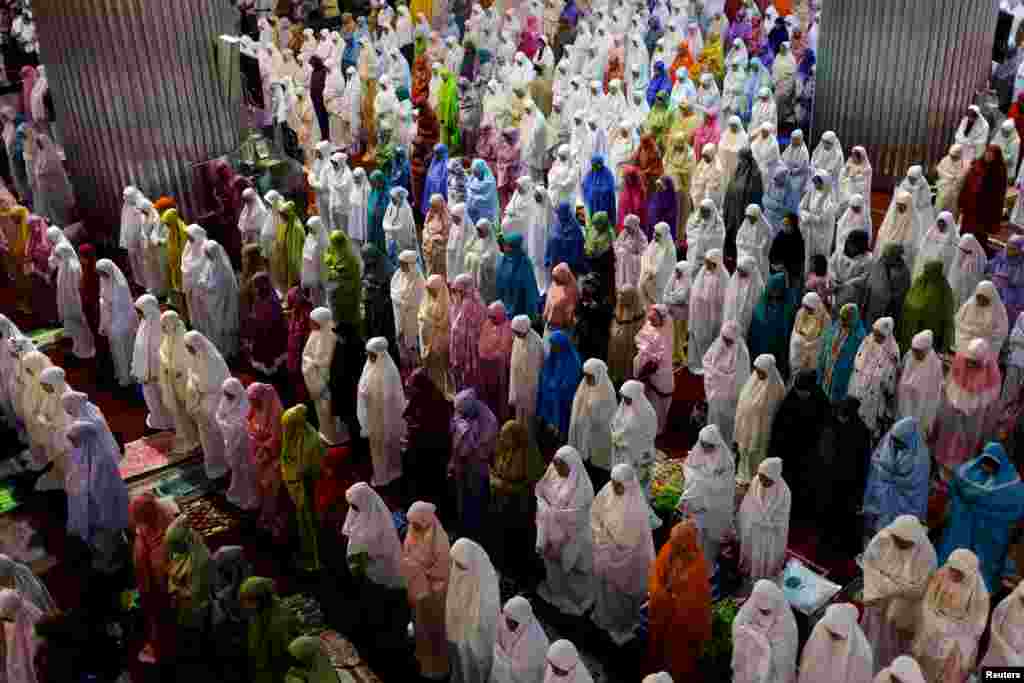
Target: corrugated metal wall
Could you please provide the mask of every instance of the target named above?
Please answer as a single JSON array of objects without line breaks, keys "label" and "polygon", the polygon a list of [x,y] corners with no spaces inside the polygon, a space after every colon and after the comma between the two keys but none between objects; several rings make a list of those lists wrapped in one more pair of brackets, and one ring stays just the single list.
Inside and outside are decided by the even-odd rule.
[{"label": "corrugated metal wall", "polygon": [[847,153],[852,146],[864,145],[874,167],[875,189],[889,188],[903,176],[910,165],[923,164],[930,170],[945,154],[958,124],[977,90],[985,87],[991,68],[991,56],[998,10],[996,2],[983,0],[826,0],[823,4],[818,50],[813,143],[827,130],[836,131]]},{"label": "corrugated metal wall", "polygon": [[199,210],[194,195],[192,165],[228,152],[238,146],[239,90],[224,87],[217,71],[218,35],[233,32],[233,16],[237,15],[227,0],[32,0],[43,62],[46,66],[72,180],[85,216],[98,229],[117,232],[123,187],[132,183],[153,199],[163,194],[174,195],[187,218]]}]

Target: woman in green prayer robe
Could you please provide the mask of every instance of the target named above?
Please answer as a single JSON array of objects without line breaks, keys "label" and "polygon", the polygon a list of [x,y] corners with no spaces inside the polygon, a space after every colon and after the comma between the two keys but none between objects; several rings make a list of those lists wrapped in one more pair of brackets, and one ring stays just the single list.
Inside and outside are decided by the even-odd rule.
[{"label": "woman in green prayer robe", "polygon": [[291,663],[290,645],[298,632],[297,617],[279,601],[272,579],[261,577],[251,577],[242,584],[239,592],[240,604],[249,617],[247,644],[250,672],[250,680],[254,683],[279,683],[283,681]]},{"label": "woman in green prayer robe", "polygon": [[271,274],[275,285],[280,291],[285,292],[300,284],[300,277],[302,261],[302,254],[305,238],[305,231],[302,224],[297,215],[294,202],[288,201],[281,206],[280,212],[284,220],[279,224],[271,257]]},{"label": "woman in green prayer robe", "polygon": [[944,275],[944,263],[936,259],[925,264],[922,271],[914,281],[905,299],[897,336],[901,349],[909,349],[914,335],[929,328],[933,334],[933,348],[940,355],[950,349],[954,340],[954,317],[957,311],[953,292]]},{"label": "woman in green prayer robe", "polygon": [[321,568],[318,544],[318,523],[313,503],[315,486],[325,449],[317,431],[307,421],[307,406],[297,404],[282,415],[282,438],[281,461],[282,478],[295,506],[299,537],[299,554],[297,565],[306,571],[317,571]]},{"label": "woman in green prayer robe", "polygon": [[599,211],[594,214],[584,227],[585,237],[584,249],[587,263],[591,272],[596,274],[600,283],[601,298],[604,299],[614,286],[614,255],[612,246],[616,238],[616,232],[609,219],[607,212]]},{"label": "woman in green prayer robe", "polygon": [[167,529],[164,538],[165,548],[168,564],[168,591],[172,605],[176,611],[179,630],[179,641],[183,652],[188,652],[197,641],[193,640],[201,637],[206,625],[212,598],[212,569],[210,553],[201,535],[189,526],[186,517],[181,516]]},{"label": "woman in green prayer robe", "polygon": [[361,264],[355,254],[350,238],[343,231],[334,231],[330,234],[328,247],[323,257],[323,264],[326,281],[325,286],[329,303],[335,322],[348,324],[357,329],[361,328]]},{"label": "woman in green prayer robe", "polygon": [[292,641],[288,648],[288,652],[299,663],[289,669],[285,678],[285,683],[338,683],[338,674],[322,646],[319,638],[302,636]]},{"label": "woman in green prayer robe", "polygon": [[182,303],[184,303],[181,263],[185,245],[187,240],[186,226],[176,209],[167,209],[161,216],[161,221],[167,228],[166,246],[167,252],[167,265],[171,292],[177,294],[176,298]]},{"label": "woman in green prayer robe", "polygon": [[461,141],[459,126],[459,101],[456,75],[447,69],[442,69],[440,73],[442,80],[439,96],[437,116],[441,130],[441,141],[451,150],[459,150]]},{"label": "woman in green prayer robe", "polygon": [[653,136],[658,144],[659,150],[665,150],[665,138],[674,121],[674,114],[669,108],[669,94],[665,91],[661,91],[657,95],[654,103],[648,115],[645,125],[645,133]]}]

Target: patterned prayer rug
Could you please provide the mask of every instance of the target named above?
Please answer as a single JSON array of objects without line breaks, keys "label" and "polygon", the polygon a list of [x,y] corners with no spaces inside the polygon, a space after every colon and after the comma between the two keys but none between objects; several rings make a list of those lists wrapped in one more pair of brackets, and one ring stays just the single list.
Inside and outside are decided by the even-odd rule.
[{"label": "patterned prayer rug", "polygon": [[175,433],[171,431],[165,431],[131,442],[125,446],[125,454],[119,466],[122,478],[127,482],[143,475],[163,469],[187,459],[193,455],[192,453],[181,454],[172,452]]},{"label": "patterned prayer rug", "polygon": [[180,503],[181,514],[187,516],[190,526],[201,533],[206,539],[229,531],[239,526],[242,520],[241,513],[218,495],[210,494]]},{"label": "patterned prayer rug", "polygon": [[63,328],[41,328],[28,332],[26,336],[32,340],[38,350],[45,352],[50,348],[58,343],[63,338]]},{"label": "patterned prayer rug", "polygon": [[179,504],[186,500],[199,497],[207,491],[211,485],[205,474],[203,463],[198,458],[191,462],[183,463],[145,476],[137,477],[128,484],[129,494],[135,496],[147,492],[151,492],[158,497],[173,497]]}]

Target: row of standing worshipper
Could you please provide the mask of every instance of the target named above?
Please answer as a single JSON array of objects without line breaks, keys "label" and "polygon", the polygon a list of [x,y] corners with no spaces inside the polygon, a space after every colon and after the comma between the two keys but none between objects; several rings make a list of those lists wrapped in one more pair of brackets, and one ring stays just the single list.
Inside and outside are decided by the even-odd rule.
[{"label": "row of standing worshipper", "polygon": [[[63,164],[62,152],[54,140],[45,120],[40,123],[24,112],[18,113],[14,107],[6,106],[0,109],[0,121],[2,125],[3,149],[6,154],[13,181],[13,189],[22,205],[31,208],[34,213],[62,226],[71,225],[75,220],[77,199]],[[45,73],[40,76],[33,75],[34,83],[46,83]]]}]

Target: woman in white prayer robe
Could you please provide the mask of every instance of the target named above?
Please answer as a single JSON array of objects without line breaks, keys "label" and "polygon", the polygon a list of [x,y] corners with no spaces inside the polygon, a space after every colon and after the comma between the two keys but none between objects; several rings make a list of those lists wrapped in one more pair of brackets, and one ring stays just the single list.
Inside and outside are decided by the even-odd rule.
[{"label": "woman in white prayer robe", "polygon": [[333,329],[334,321],[331,311],[324,307],[318,307],[310,313],[311,331],[302,354],[302,372],[306,387],[316,410],[320,428],[320,436],[329,445],[342,443],[347,435],[342,432],[341,420],[333,414],[329,384],[331,364],[338,338]]},{"label": "woman in white prayer robe", "polygon": [[832,131],[826,131],[813,151],[810,160],[810,168],[822,171],[828,174],[830,178],[835,179],[840,177],[845,166],[845,158],[842,146],[836,134]]},{"label": "woman in white prayer robe", "polygon": [[215,480],[227,474],[229,469],[225,451],[224,438],[216,418],[224,382],[231,376],[223,357],[210,340],[197,331],[185,333],[184,344],[189,357],[187,379],[187,410],[197,425],[204,458],[204,469],[208,479]]},{"label": "woman in white prayer robe", "polygon": [[697,442],[689,452],[684,464],[685,489],[679,506],[684,516],[693,518],[701,532],[701,545],[710,569],[715,566],[722,540],[734,528],[735,498],[735,459],[732,451],[725,442],[717,425],[709,424],[700,431]]},{"label": "woman in white prayer robe", "polygon": [[859,415],[877,440],[891,425],[896,409],[895,401],[899,367],[901,360],[899,347],[893,334],[894,326],[892,318],[884,317],[875,321],[870,334],[865,337],[854,359],[854,366],[847,394],[860,400]]},{"label": "woman in white prayer robe", "polygon": [[239,320],[239,289],[235,272],[223,247],[215,241],[207,240],[203,247],[207,264],[197,283],[196,298],[204,301],[203,306],[209,315],[207,331],[206,335],[225,358],[232,358],[238,354]]},{"label": "woman in white prayer robe", "polygon": [[113,359],[116,378],[120,386],[127,386],[133,383],[131,368],[134,340],[139,321],[135,312],[129,284],[123,272],[109,259],[102,259],[97,262],[96,267],[100,282],[100,320],[99,333],[107,337]]},{"label": "woman in white prayer robe", "polygon": [[937,216],[934,223],[926,230],[917,247],[915,264],[912,280],[916,279],[923,271],[926,264],[931,261],[936,260],[943,262],[943,272],[948,277],[955,258],[960,237],[959,228],[956,224],[952,213],[944,211]]},{"label": "woman in white prayer robe", "polygon": [[164,403],[160,385],[161,371],[160,347],[161,343],[161,312],[158,300],[152,295],[148,294],[140,297],[135,301],[135,307],[142,317],[135,336],[132,361],[132,375],[141,386],[148,411],[145,425],[151,429],[162,430],[173,429],[175,424],[172,413]]},{"label": "woman in white prayer robe", "polygon": [[486,683],[491,673],[501,604],[497,574],[486,551],[475,542],[463,537],[453,545],[450,552],[451,562],[450,578],[446,602],[446,624],[451,672],[450,683]]},{"label": "woman in white prayer robe", "polygon": [[783,461],[774,457],[761,462],[740,507],[738,515],[738,533],[740,544],[740,568],[751,579],[773,579],[781,572],[785,563],[792,498],[788,485],[782,478]]},{"label": "woman in white prayer robe", "polygon": [[509,405],[515,409],[516,420],[525,425],[532,435],[535,428],[538,386],[540,373],[546,355],[545,344],[538,333],[532,329],[529,317],[525,315],[518,315],[513,318],[511,326],[514,337],[510,362]]},{"label": "woman in white prayer robe", "polygon": [[546,667],[546,658],[550,642],[542,626],[536,617],[528,600],[521,596],[515,596],[506,602],[497,626],[497,635],[494,648],[493,665],[488,683],[541,683]]},{"label": "woman in white prayer robe", "polygon": [[258,243],[265,229],[265,224],[271,220],[270,213],[262,199],[253,188],[247,188],[242,192],[243,207],[239,217],[238,228],[241,234],[243,245]]},{"label": "woman in white prayer robe", "polygon": [[547,177],[547,185],[553,205],[557,206],[564,202],[575,206],[577,196],[583,196],[579,191],[581,180],[579,168],[573,159],[571,145],[563,144],[557,150],[555,159]]},{"label": "woman in white prayer robe", "polygon": [[750,130],[754,132],[750,142],[751,152],[757,164],[762,176],[763,187],[767,187],[771,181],[781,159],[781,151],[773,124],[769,122],[763,122],[756,127],[752,124]]},{"label": "woman in white prayer robe", "polygon": [[831,254],[832,244],[835,234],[835,215],[836,207],[832,190],[832,176],[819,169],[814,172],[810,188],[801,200],[799,210],[799,225],[804,241],[805,264],[804,273],[812,273],[811,264],[814,256],[821,255],[827,258]]},{"label": "woman in white prayer robe", "polygon": [[60,243],[54,250],[57,262],[56,288],[58,311],[65,333],[73,340],[72,354],[79,359],[90,359],[96,356],[95,340],[83,310],[80,289],[82,277],[82,268],[77,255],[70,243]]},{"label": "woman in white prayer robe", "polygon": [[671,237],[668,224],[660,221],[654,228],[653,238],[648,244],[641,257],[639,284],[638,288],[643,297],[645,307],[663,303],[663,295],[676,263],[676,248]]},{"label": "woman in white prayer robe", "polygon": [[349,236],[355,243],[353,249],[355,253],[360,253],[362,245],[367,239],[368,233],[368,211],[370,192],[369,183],[364,169],[360,167],[355,169],[352,173],[352,181],[349,189],[348,206],[348,218],[347,231]]},{"label": "woman in white prayer robe", "polygon": [[920,241],[929,227],[935,222],[936,214],[932,202],[931,188],[924,176],[923,168],[917,164],[909,168],[905,177],[899,185],[899,189],[907,192],[913,197],[915,221],[915,240]]},{"label": "woman in white prayer robe", "polygon": [[610,471],[612,464],[612,420],[617,410],[616,391],[609,377],[606,362],[596,358],[590,358],[583,363],[583,376],[573,400],[568,442],[586,462],[605,471]]},{"label": "woman in white prayer robe", "polygon": [[556,453],[544,476],[536,485],[537,512],[536,517],[537,536],[536,549],[546,565],[546,577],[537,590],[539,596],[562,613],[573,616],[583,616],[593,603],[593,552],[590,522],[590,513],[595,494],[592,483],[578,451],[571,446],[563,446]]},{"label": "woman in white prayer robe", "polygon": [[542,683],[593,683],[593,679],[585,664],[580,657],[575,646],[569,640],[559,640],[552,644],[547,653],[547,663]]},{"label": "woman in white prayer robe", "polygon": [[372,482],[373,486],[386,486],[402,475],[402,443],[407,428],[403,416],[407,403],[399,371],[388,351],[388,342],[383,336],[370,339],[366,346],[367,358],[357,390],[357,415],[364,438],[368,438],[374,473]]},{"label": "woman in white prayer robe", "polygon": [[0,417],[8,429],[16,430],[21,441],[23,426],[19,422],[18,412],[15,408],[15,382],[19,369],[19,359],[10,343],[25,338],[21,331],[7,316],[0,314]]},{"label": "woman in white prayer robe", "polygon": [[475,231],[475,226],[470,224],[465,203],[460,202],[451,206],[449,211],[450,219],[449,232],[446,247],[446,277],[449,282],[453,282],[460,275],[466,272],[465,256],[467,247]]},{"label": "woman in white prayer robe", "polygon": [[698,375],[703,374],[704,357],[720,333],[722,326],[725,295],[729,282],[729,275],[724,267],[721,249],[713,248],[706,252],[703,258],[703,264],[699,261],[690,263],[692,267],[699,265],[690,291],[688,365],[691,372]]},{"label": "woman in white prayer robe", "polygon": [[980,667],[1024,667],[1024,582],[1022,582],[996,606],[992,614],[988,648],[980,663]]},{"label": "woman in white prayer robe", "polygon": [[627,380],[620,389],[621,401],[612,419],[611,426],[612,448],[612,466],[625,463],[630,465],[641,479],[648,473],[654,462],[656,453],[655,440],[657,435],[658,421],[656,412],[646,395],[644,385],[637,380]]},{"label": "woman in white prayer robe", "polygon": [[851,151],[851,155],[846,161],[838,178],[835,197],[840,213],[844,212],[854,194],[863,197],[871,197],[873,170],[865,149],[861,146],[855,146]]},{"label": "woman in white prayer robe", "polygon": [[702,367],[706,398],[708,405],[708,423],[717,425],[726,444],[733,443],[735,417],[739,396],[749,377],[751,368],[749,354],[744,337],[740,333],[738,324],[733,321],[727,321],[722,325],[721,333],[705,354]]},{"label": "woman in white prayer robe", "polygon": [[777,106],[772,96],[770,88],[762,86],[759,90],[751,112],[750,125],[751,130],[762,130],[762,126],[767,123],[771,125],[771,131],[774,132],[778,126],[778,117]]},{"label": "woman in white prayer robe", "polygon": [[745,218],[737,233],[736,241],[738,260],[747,255],[753,258],[761,275],[762,283],[766,282],[770,274],[770,263],[768,257],[772,240],[772,228],[765,218],[762,209],[758,205],[752,204],[745,209]]},{"label": "woman in white prayer robe", "polygon": [[329,180],[331,224],[335,230],[340,230],[348,234],[349,228],[349,204],[353,181],[353,171],[347,166],[348,155],[337,151],[330,158],[332,169]]},{"label": "woman in white prayer robe", "polygon": [[129,268],[133,280],[138,286],[145,287],[144,242],[141,238],[141,227],[142,217],[138,209],[138,203],[143,197],[140,191],[135,186],[129,186],[123,189],[123,200],[121,216],[119,227],[119,247],[127,252]]},{"label": "woman in white prayer robe", "polygon": [[906,191],[898,190],[895,194],[886,214],[885,218],[877,234],[874,247],[874,257],[879,258],[882,254],[885,246],[890,243],[903,244],[903,259],[908,268],[913,272],[918,242],[916,211],[912,196]]},{"label": "woman in white prayer robe", "polygon": [[728,121],[726,129],[724,130],[718,143],[718,158],[721,162],[724,173],[723,186],[727,188],[735,175],[741,150],[750,146],[749,136],[742,126],[742,122],[738,116],[731,116]]},{"label": "woman in white prayer robe", "polygon": [[755,359],[753,372],[742,389],[737,406],[733,439],[738,447],[739,461],[737,471],[737,482],[747,483],[753,480],[761,463],[769,452],[772,425],[779,406],[785,397],[786,390],[773,355],[763,354]]},{"label": "woman in white prayer robe", "polygon": [[936,184],[935,209],[940,212],[949,211],[954,212],[958,210],[960,193],[963,187],[967,174],[970,169],[970,164],[965,162],[963,154],[963,145],[955,144],[950,147],[948,152],[939,163],[936,168],[937,179]]},{"label": "woman in white prayer robe", "polygon": [[904,355],[900,368],[899,380],[896,391],[897,395],[897,418],[914,417],[917,421],[922,434],[926,435],[930,434],[941,402],[944,383],[944,374],[942,361],[933,348],[933,334],[931,330],[925,330],[912,337],[911,348]]},{"label": "woman in white prayer robe", "polygon": [[615,258],[615,288],[620,291],[627,286],[636,288],[639,284],[642,259],[647,247],[647,240],[641,229],[641,222],[638,216],[629,213],[624,219],[622,230],[615,239],[612,246]]},{"label": "woman in white prayer robe", "polygon": [[[648,307],[646,320],[634,339],[637,352],[633,360],[633,376],[643,382],[647,398],[655,409],[658,420],[658,434],[662,434],[666,428],[673,398],[674,388],[673,356],[674,348],[674,327],[667,305],[657,304]],[[644,473],[640,472],[641,480],[646,483]]]},{"label": "woman in white prayer robe", "polygon": [[801,371],[816,371],[819,353],[825,332],[829,330],[832,320],[827,309],[818,294],[812,291],[805,294],[798,312],[790,339],[789,354],[790,372],[794,377]]},{"label": "woman in white prayer robe", "polygon": [[712,198],[706,197],[699,202],[699,210],[691,213],[686,225],[687,260],[690,264],[694,276],[710,251],[723,249],[726,235],[725,225],[718,205]]},{"label": "woman in white prayer robe", "polygon": [[186,243],[181,257],[182,289],[184,295],[190,326],[208,336],[211,322],[211,315],[206,308],[207,299],[198,294],[199,281],[205,271],[208,261],[203,248],[207,239],[207,233],[201,226],[193,224],[186,227]]},{"label": "woman in white prayer robe", "polygon": [[[485,305],[489,305],[496,300],[497,276],[497,265],[501,250],[496,238],[494,229],[490,220],[486,218],[480,218],[477,222],[466,246],[464,261],[465,271],[472,276],[482,300]],[[536,274],[538,264],[534,264]]]},{"label": "woman in white prayer robe", "polygon": [[179,454],[190,453],[200,446],[198,427],[188,410],[188,395],[187,388],[189,356],[184,346],[185,326],[177,312],[170,310],[163,313],[159,319],[162,333],[159,351],[160,367],[160,394],[164,406],[172,417],[175,437],[172,452]]},{"label": "woman in white prayer robe", "polygon": [[815,626],[803,650],[800,662],[798,683],[871,683],[874,675],[873,655],[870,644],[858,623],[858,611],[855,605],[847,603],[829,605],[823,617]]},{"label": "woman in white prayer robe", "polygon": [[984,339],[994,355],[998,357],[1009,332],[1009,320],[999,292],[993,283],[984,279],[977,286],[973,294],[960,308],[955,317],[955,350],[964,352],[974,339]]},{"label": "woman in white prayer robe", "polygon": [[418,312],[425,293],[425,281],[417,266],[417,252],[412,250],[404,250],[399,255],[399,268],[391,278],[390,293],[395,323],[396,342],[398,347],[401,367],[409,372],[420,365],[418,322]]},{"label": "woman in white prayer robe", "polygon": [[738,329],[738,336],[745,339],[749,329],[755,307],[760,300],[764,289],[764,284],[757,262],[753,257],[743,253],[739,257],[736,270],[731,277],[725,295],[723,311],[723,323],[731,321],[736,322]]},{"label": "woman in white prayer robe", "polygon": [[346,554],[350,564],[354,556],[366,556],[365,577],[375,584],[390,588],[403,587],[402,562],[402,549],[390,510],[376,491],[364,482],[359,482],[346,489],[345,497],[349,507],[341,532],[348,538]]},{"label": "woman in white prayer robe", "polygon": [[977,105],[970,105],[967,113],[961,121],[954,135],[954,142],[962,146],[965,164],[969,166],[976,159],[982,157],[989,140],[990,126]]},{"label": "woman in white prayer robe", "polygon": [[307,174],[307,182],[310,188],[315,193],[317,214],[325,224],[329,232],[331,231],[329,205],[330,200],[329,189],[329,175],[331,168],[329,160],[333,150],[329,140],[323,140],[315,146],[315,155],[312,161],[310,170]]},{"label": "woman in white prayer robe", "polygon": [[873,647],[875,670],[881,670],[901,654],[908,653],[917,628],[921,601],[930,577],[937,567],[936,553],[922,521],[911,515],[902,515],[876,534],[869,544],[863,556],[862,565],[864,573],[864,604],[863,629]]},{"label": "woman in white prayer robe", "polygon": [[929,681],[962,681],[974,668],[979,642],[988,622],[990,597],[980,570],[978,557],[969,550],[960,548],[953,551],[946,562],[929,580],[922,603],[921,618],[911,650]]},{"label": "woman in white prayer robe", "polygon": [[979,283],[986,279],[986,271],[988,259],[984,250],[977,238],[971,234],[965,234],[960,237],[950,268],[947,273],[947,278],[954,294],[954,300],[958,308],[970,299],[974,294]]},{"label": "woman in white prayer robe", "polygon": [[390,190],[390,200],[383,219],[383,229],[386,237],[388,258],[393,262],[398,259],[403,251],[412,250],[415,254],[419,248],[416,235],[417,231],[413,211],[408,199],[408,191],[403,187],[395,187]]},{"label": "woman in white prayer robe", "polygon": [[632,466],[622,462],[613,468],[610,481],[594,499],[590,515],[594,549],[595,607],[590,620],[607,633],[615,644],[621,646],[633,638],[640,621],[640,611],[647,596],[648,575],[655,555],[648,515],[649,509],[643,491]]},{"label": "woman in white prayer robe", "polygon": [[250,406],[246,390],[238,379],[230,377],[222,384],[220,401],[215,417],[224,439],[224,452],[231,474],[230,486],[225,494],[227,501],[244,510],[251,511],[261,506],[257,467],[252,443],[248,429]]},{"label": "woman in white prayer robe", "polygon": [[283,196],[274,189],[266,193],[264,200],[269,208],[267,217],[262,224],[262,230],[259,239],[261,254],[269,263],[272,257],[279,223],[283,222],[283,218],[279,210],[284,201]]},{"label": "woman in white prayer robe", "polygon": [[41,438],[41,449],[45,456],[46,462],[53,463],[53,468],[45,474],[36,484],[36,490],[55,490],[64,488],[68,464],[67,460],[71,447],[66,435],[72,421],[64,408],[62,397],[69,390],[64,369],[51,365],[41,372],[38,379],[41,392],[41,399],[36,406],[32,416],[37,426],[37,433]]},{"label": "woman in white prayer robe", "polygon": [[[751,673],[767,668],[767,673],[760,679],[755,677],[740,679],[734,678],[734,683],[752,683],[759,680],[763,683],[794,683],[796,679],[796,670],[798,646],[798,635],[795,617],[780,588],[770,581],[763,579],[757,581],[749,598],[740,609],[732,625],[733,640],[743,646],[734,649],[733,662],[749,658],[758,658],[762,663],[758,666],[746,665],[741,668]],[[761,646],[751,651],[746,648],[751,641]],[[761,636],[752,638],[743,632],[747,629]],[[765,659],[769,660],[766,667],[763,663]],[[769,650],[763,651],[766,643]]]},{"label": "woman in white prayer robe", "polygon": [[30,341],[24,344],[16,339],[10,346],[13,354],[17,356],[16,380],[14,386],[16,412],[23,423],[28,437],[27,442],[31,450],[34,468],[40,469],[47,464],[46,450],[47,436],[40,423],[36,418],[40,405],[45,399],[47,395],[43,390],[39,380],[41,373],[53,365],[48,356],[36,350]]}]

